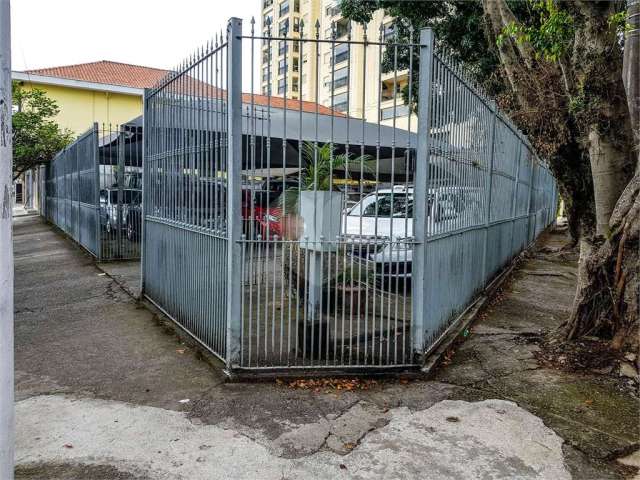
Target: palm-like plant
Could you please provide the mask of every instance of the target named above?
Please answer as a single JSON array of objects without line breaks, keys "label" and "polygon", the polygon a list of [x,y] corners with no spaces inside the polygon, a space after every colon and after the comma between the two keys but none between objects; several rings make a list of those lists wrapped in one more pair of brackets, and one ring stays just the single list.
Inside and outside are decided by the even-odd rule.
[{"label": "palm-like plant", "polygon": [[311,142],[304,142],[302,148],[302,156],[305,166],[300,173],[300,186],[286,190],[277,200],[278,206],[288,213],[299,213],[299,196],[301,191],[333,191],[338,190],[334,180],[336,171],[344,170],[345,176],[350,178],[353,171],[362,174],[372,172],[371,163],[373,158],[369,155],[364,155],[353,157],[348,154],[335,154],[335,147],[330,144],[321,145]]}]

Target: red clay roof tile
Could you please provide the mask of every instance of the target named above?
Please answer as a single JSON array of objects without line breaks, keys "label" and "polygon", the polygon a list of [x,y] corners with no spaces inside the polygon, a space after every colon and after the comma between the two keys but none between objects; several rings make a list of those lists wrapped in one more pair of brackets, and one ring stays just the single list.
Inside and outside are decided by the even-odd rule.
[{"label": "red clay roof tile", "polygon": [[[168,74],[168,70],[103,60],[96,62],[28,70],[24,73],[44,76],[48,76],[83,81],[136,88],[150,88],[154,86]],[[286,108],[292,110],[300,110],[300,102],[303,111],[313,113],[317,110],[319,114],[332,115],[332,109],[312,102],[286,99]],[[269,104],[268,96],[253,94],[253,100],[256,105],[265,106]],[[270,102],[272,108],[284,108],[285,98],[272,96]],[[247,104],[251,99],[251,95],[243,92],[243,101]],[[334,115],[344,116],[341,112],[333,111]],[[204,90],[211,88],[217,89],[207,84]],[[194,90],[200,88],[195,85]]]}]

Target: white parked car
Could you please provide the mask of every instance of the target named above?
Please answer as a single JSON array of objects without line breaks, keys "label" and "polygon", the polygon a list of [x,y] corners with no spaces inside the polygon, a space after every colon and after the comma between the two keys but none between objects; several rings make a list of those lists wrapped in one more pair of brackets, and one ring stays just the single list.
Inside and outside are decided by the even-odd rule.
[{"label": "white parked car", "polygon": [[[342,220],[342,240],[348,243],[347,253],[374,263],[378,274],[395,277],[410,278],[412,261],[414,193],[413,187],[397,186],[387,189],[381,189],[368,195],[344,213]],[[451,187],[430,189],[427,210],[429,234],[437,234],[450,230],[461,213],[467,217],[479,215],[481,210],[477,204],[479,191],[474,189]]]}]

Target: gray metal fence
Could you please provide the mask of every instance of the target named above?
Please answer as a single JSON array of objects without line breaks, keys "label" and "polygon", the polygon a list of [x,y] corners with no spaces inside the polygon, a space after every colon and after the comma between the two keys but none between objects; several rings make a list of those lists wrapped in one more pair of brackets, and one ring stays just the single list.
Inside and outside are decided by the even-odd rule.
[{"label": "gray metal fence", "polygon": [[131,123],[120,127],[100,126],[96,125],[85,133],[73,143],[57,154],[49,164],[41,168],[45,199],[41,204],[40,214],[56,225],[99,260],[131,259],[140,258],[142,180],[142,127]]},{"label": "gray metal fence", "polygon": [[[435,53],[429,29],[405,42],[383,37],[382,27],[377,39],[354,40],[348,28],[340,38],[334,26],[324,39],[317,27],[307,35],[302,23],[291,37],[286,29],[274,37],[268,28],[264,35],[243,35],[241,20],[231,18],[227,31],[187,60],[145,96],[143,294],[236,372],[289,369],[403,369],[417,366],[451,324],[505,264],[532,241],[555,217],[556,186],[544,163],[537,159],[526,139],[443,53]],[[289,48],[317,68],[329,59],[330,75],[315,79],[315,93],[285,99],[271,95],[271,79],[278,78],[287,92]],[[373,88],[367,58],[383,58],[396,68],[386,74],[379,69]],[[258,79],[252,70],[243,78],[242,67],[244,58],[265,64]],[[363,109],[370,88],[377,99],[374,120]],[[408,69],[397,68],[400,56],[408,60]],[[361,108],[350,97],[350,91],[358,92]],[[319,94],[321,84],[330,91],[326,98]],[[396,93],[383,98],[384,85]],[[408,85],[401,96],[399,84]],[[265,95],[255,93],[262,84]]]}]

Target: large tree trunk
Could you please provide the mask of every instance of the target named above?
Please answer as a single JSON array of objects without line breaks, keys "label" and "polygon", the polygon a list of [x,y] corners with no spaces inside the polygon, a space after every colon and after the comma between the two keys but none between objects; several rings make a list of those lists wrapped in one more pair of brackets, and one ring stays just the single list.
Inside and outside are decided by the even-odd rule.
[{"label": "large tree trunk", "polygon": [[[601,237],[607,237],[609,233],[609,222],[617,202],[628,181],[629,160],[630,156],[628,145],[622,142],[617,144],[612,137],[620,134],[612,131],[609,135],[601,133],[599,125],[593,124],[588,133],[588,148],[592,174],[595,204],[596,224],[596,234]],[[624,123],[618,129],[625,130]]]},{"label": "large tree trunk", "polygon": [[[577,1],[559,4],[570,12],[574,21],[573,47],[557,64],[537,58],[526,43],[513,40],[502,42],[498,49],[502,67],[520,110],[526,113],[511,112],[519,126],[527,132],[540,154],[548,158],[568,209],[571,233],[574,239],[580,237],[579,277],[572,315],[565,325],[567,339],[572,339],[589,334],[610,338],[615,347],[637,347],[638,309],[638,219],[639,211],[638,176],[631,179],[640,169],[636,168],[633,134],[638,132],[628,112],[640,106],[640,100],[626,97],[638,93],[637,80],[628,80],[638,71],[637,45],[625,50],[625,81],[635,83],[625,91],[622,79],[622,55],[615,32],[607,23],[616,6],[612,1]],[[512,22],[517,21],[505,0],[482,0],[491,42]],[[637,8],[637,0],[630,0],[629,7]]]},{"label": "large tree trunk", "polygon": [[581,246],[578,279],[578,286],[572,316],[565,326],[567,339],[575,339],[584,335],[595,335],[611,339],[613,348],[638,350],[640,337],[638,312],[640,307],[638,296],[640,289],[639,267],[640,199],[640,175],[636,175],[626,188],[617,204],[608,227],[611,232],[610,237],[596,245],[587,238],[581,239]]},{"label": "large tree trunk", "polygon": [[[611,337],[613,348],[623,348],[638,351],[640,340],[639,302],[640,288],[639,234],[640,230],[640,21],[640,1],[628,0],[627,22],[631,27],[626,34],[622,71],[622,81],[625,90],[631,130],[631,157],[635,156],[635,174],[615,203],[615,207],[607,219],[606,214],[614,198],[606,189],[611,183],[614,191],[625,178],[634,162],[615,151],[611,151],[611,142],[602,147],[606,158],[613,164],[612,170],[618,169],[618,180],[608,172],[601,172],[597,164],[596,169],[604,177],[596,181],[594,170],[594,184],[601,187],[601,202],[598,214],[598,232],[606,235],[606,239],[595,250],[592,245],[585,247],[585,258],[581,265],[573,313],[567,325],[567,338],[573,339],[585,334],[593,334]],[[591,132],[590,139],[593,149],[598,150],[600,139],[597,132]],[[594,249],[590,254],[588,248]],[[621,131],[624,125],[619,125]]]}]

